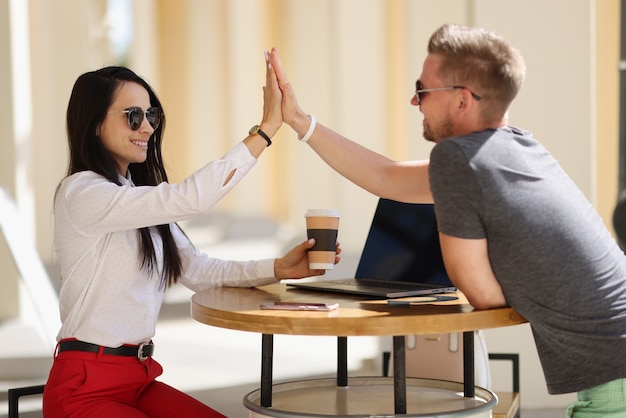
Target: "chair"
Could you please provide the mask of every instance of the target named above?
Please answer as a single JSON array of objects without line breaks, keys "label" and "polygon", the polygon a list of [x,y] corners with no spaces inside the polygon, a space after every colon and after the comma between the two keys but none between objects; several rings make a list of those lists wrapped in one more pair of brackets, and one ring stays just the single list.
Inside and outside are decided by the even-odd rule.
[{"label": "chair", "polygon": [[19,414],[19,399],[21,396],[25,396],[38,394],[42,394],[46,385],[42,385],[38,385],[18,388],[13,388],[8,390],[8,418],[18,418]]},{"label": "chair", "polygon": [[[58,309],[58,296],[38,254],[33,244],[24,238],[26,229],[15,204],[6,192],[0,187],[0,227],[12,256],[19,271],[23,285],[31,300],[37,316],[39,332],[43,341],[52,353],[56,344],[56,335],[61,325]],[[45,384],[32,386],[8,389],[9,411],[9,418],[13,418],[18,416],[19,397],[43,393]]]},{"label": "chair", "polygon": [[520,418],[520,393],[519,354],[509,353],[489,353],[489,360],[506,360],[512,362],[512,392],[496,392],[498,399],[498,405],[492,410],[492,418]]}]

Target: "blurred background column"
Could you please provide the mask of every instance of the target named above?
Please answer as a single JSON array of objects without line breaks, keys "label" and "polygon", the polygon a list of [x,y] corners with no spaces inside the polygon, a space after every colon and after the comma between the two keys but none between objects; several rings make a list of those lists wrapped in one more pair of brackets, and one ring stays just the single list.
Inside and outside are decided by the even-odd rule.
[{"label": "blurred background column", "polygon": [[[18,111],[14,106],[14,72],[15,68],[13,56],[15,38],[12,32],[15,23],[11,13],[15,2],[3,1],[0,4],[0,61],[9,64],[0,66],[0,138],[3,138],[0,156],[0,187],[4,188],[8,194],[14,197],[17,184],[17,163],[16,159],[17,147],[15,140],[15,128],[14,111]],[[2,266],[2,280],[0,280],[0,320],[16,316],[19,312],[18,285],[16,269],[4,239],[0,239],[0,266]]]}]

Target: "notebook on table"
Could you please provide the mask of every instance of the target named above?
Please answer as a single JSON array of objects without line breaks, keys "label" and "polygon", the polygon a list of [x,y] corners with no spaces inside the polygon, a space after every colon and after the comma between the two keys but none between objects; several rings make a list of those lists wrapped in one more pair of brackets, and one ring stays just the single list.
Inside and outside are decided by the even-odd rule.
[{"label": "notebook on table", "polygon": [[381,198],[378,203],[354,278],[323,280],[304,282],[292,282],[287,285],[297,288],[330,292],[346,293],[382,299],[426,295],[456,291],[445,270],[440,247],[434,208],[432,204],[409,204]]}]

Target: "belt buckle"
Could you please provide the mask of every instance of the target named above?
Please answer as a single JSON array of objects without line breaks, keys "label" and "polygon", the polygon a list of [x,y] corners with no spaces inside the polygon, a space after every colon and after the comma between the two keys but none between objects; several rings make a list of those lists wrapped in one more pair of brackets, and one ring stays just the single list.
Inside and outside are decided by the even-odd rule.
[{"label": "belt buckle", "polygon": [[144,362],[147,358],[148,360],[149,355],[144,355],[144,348],[145,348],[151,343],[140,343],[138,349],[137,354],[137,358],[138,358],[140,362]]}]

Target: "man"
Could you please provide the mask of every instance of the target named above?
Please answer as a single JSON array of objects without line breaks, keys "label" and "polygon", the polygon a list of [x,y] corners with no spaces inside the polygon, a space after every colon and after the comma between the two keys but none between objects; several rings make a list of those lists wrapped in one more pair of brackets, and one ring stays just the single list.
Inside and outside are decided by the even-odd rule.
[{"label": "man", "polygon": [[530,321],[550,394],[578,392],[579,401],[567,408],[569,417],[626,417],[626,258],[592,206],[547,150],[526,131],[508,125],[507,110],[524,82],[525,66],[522,55],[500,36],[483,29],[444,25],[432,35],[412,104],[419,107],[424,116],[424,138],[435,143],[429,161],[396,162],[356,144],[318,123],[300,109],[275,49],[269,55],[283,94],[283,119],[335,170],[358,185],[378,196],[406,202],[434,202],[446,268],[453,282],[477,309],[486,309],[510,305]]}]

